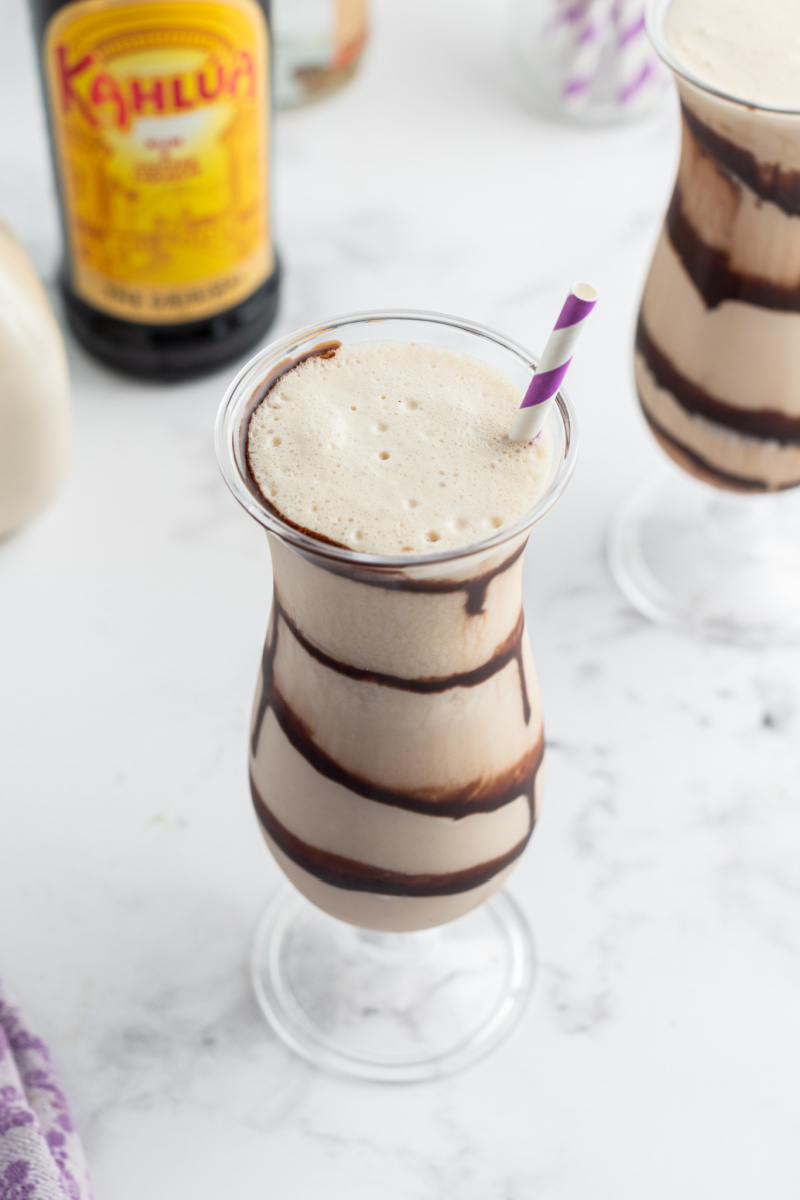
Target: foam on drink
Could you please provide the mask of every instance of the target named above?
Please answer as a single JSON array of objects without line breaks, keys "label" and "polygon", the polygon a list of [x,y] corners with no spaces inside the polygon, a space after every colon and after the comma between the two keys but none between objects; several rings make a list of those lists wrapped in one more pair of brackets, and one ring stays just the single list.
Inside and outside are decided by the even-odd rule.
[{"label": "foam on drink", "polygon": [[796,0],[675,0],[666,16],[665,31],[669,43],[677,58],[701,81],[722,91],[753,103],[785,108],[800,108],[800,14]]},{"label": "foam on drink", "polygon": [[551,482],[556,468],[551,438],[546,428],[532,444],[513,444],[507,436],[522,399],[522,389],[502,373],[472,357],[426,344],[379,342],[341,346],[329,357],[311,356],[280,377],[251,417],[248,436],[248,459],[252,475],[268,503],[293,525],[362,553],[394,555],[433,553],[476,543],[512,525],[537,504]]}]

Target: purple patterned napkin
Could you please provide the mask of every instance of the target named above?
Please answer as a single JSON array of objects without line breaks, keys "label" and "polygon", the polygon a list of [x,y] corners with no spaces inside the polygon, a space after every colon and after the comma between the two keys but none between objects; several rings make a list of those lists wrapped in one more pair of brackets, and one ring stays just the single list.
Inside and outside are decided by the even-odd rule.
[{"label": "purple patterned napkin", "polygon": [[18,1009],[9,1005],[0,984],[0,1200],[92,1200],[82,1146],[71,1121],[65,1098],[60,1088],[45,1044],[27,1028]]}]

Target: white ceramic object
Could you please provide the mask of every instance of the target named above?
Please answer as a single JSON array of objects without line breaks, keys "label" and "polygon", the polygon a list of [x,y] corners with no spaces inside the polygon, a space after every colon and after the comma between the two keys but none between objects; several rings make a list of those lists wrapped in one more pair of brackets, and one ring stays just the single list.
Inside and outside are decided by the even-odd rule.
[{"label": "white ceramic object", "polygon": [[42,283],[26,255],[7,228],[0,223],[0,539],[15,531],[43,510],[60,488],[67,470],[70,450],[69,382],[67,362],[62,336]]}]

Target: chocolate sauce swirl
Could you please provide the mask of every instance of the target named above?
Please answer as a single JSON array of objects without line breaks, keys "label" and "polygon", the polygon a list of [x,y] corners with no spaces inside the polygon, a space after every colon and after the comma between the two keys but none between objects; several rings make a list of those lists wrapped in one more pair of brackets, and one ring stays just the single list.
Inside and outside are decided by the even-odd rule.
[{"label": "chocolate sauce swirl", "polygon": [[[643,405],[644,415],[655,436],[668,452],[672,449],[679,460],[683,458],[693,467],[700,476],[725,488],[748,493],[761,493],[774,490],[768,482],[723,471],[668,432],[664,428]],[[783,487],[797,486],[792,484]]]},{"label": "chocolate sauce swirl", "polygon": [[794,287],[777,284],[766,278],[736,271],[730,265],[729,255],[725,252],[709,246],[696,231],[683,211],[681,188],[676,186],[667,215],[666,227],[670,241],[686,271],[709,309],[715,308],[726,301],[737,301],[767,309],[788,312],[800,312],[800,284]]},{"label": "chocolate sauce swirl", "polygon": [[697,142],[719,165],[727,174],[745,185],[763,200],[773,203],[789,216],[800,216],[800,171],[783,169],[780,165],[760,162],[752,153],[712,129],[699,118],[686,104],[682,102],[681,109],[684,122]]},{"label": "chocolate sauce swirl", "polygon": [[[458,819],[474,814],[496,811],[524,794],[528,799],[533,820],[535,779],[544,755],[543,734],[524,756],[506,770],[489,779],[480,779],[450,789],[432,788],[403,791],[383,787],[342,767],[316,743],[306,725],[286,701],[274,679],[274,665],[282,617],[276,603],[262,661],[262,686],[251,735],[251,754],[255,759],[267,710],[271,709],[284,735],[297,752],[320,774],[365,799],[423,814]],[[426,681],[401,680],[390,676],[402,686],[422,682],[424,691]],[[531,716],[522,671],[520,677],[527,711]],[[439,685],[444,681],[436,680],[436,690],[447,690]],[[337,664],[347,673],[347,664]]]},{"label": "chocolate sauce swirl", "polygon": [[283,607],[275,590],[273,603],[276,614],[305,652],[325,667],[356,681],[372,683],[382,686],[422,694],[433,694],[445,692],[453,688],[469,688],[481,685],[494,675],[501,671],[513,660],[517,663],[525,724],[529,724],[531,712],[522,656],[522,641],[525,625],[522,609],[511,633],[486,662],[471,671],[439,677],[425,677],[411,678],[357,667],[328,655],[305,637]]},{"label": "chocolate sauce swirl", "polygon": [[463,580],[433,579],[421,579],[391,568],[363,568],[337,562],[333,560],[313,559],[314,564],[332,573],[372,587],[429,595],[463,592],[465,596],[465,613],[469,616],[478,616],[484,614],[486,597],[490,584],[514,565],[525,552],[526,546],[525,542],[496,566],[476,576]]},{"label": "chocolate sauce swirl", "polygon": [[788,416],[780,411],[769,409],[744,409],[726,403],[686,378],[658,347],[648,333],[642,318],[639,318],[636,335],[636,350],[640,353],[660,388],[669,392],[680,406],[688,413],[698,415],[723,427],[754,438],[775,441],[785,445],[800,445],[800,418]]},{"label": "chocolate sauce swirl", "polygon": [[340,856],[310,845],[293,835],[267,807],[251,775],[251,789],[256,814],[263,829],[290,860],[321,881],[331,886],[352,891],[399,897],[429,897],[453,895],[469,891],[487,883],[519,858],[529,841],[533,826],[527,835],[504,855],[457,872],[422,874],[407,874],[389,870]]}]

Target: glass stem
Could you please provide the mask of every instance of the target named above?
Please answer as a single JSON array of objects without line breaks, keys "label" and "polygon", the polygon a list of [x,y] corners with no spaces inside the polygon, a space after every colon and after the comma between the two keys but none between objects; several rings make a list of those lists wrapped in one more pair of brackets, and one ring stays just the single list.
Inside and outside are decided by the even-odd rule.
[{"label": "glass stem", "polygon": [[731,492],[719,492],[710,499],[707,506],[708,519],[720,538],[726,541],[735,542],[743,548],[753,551],[768,544],[777,527],[777,510],[779,499],[775,494],[754,495]]},{"label": "glass stem", "polygon": [[358,940],[367,955],[375,961],[385,966],[400,965],[413,961],[423,961],[431,956],[439,943],[442,935],[442,927],[404,933],[387,932],[364,929],[357,929]]}]

